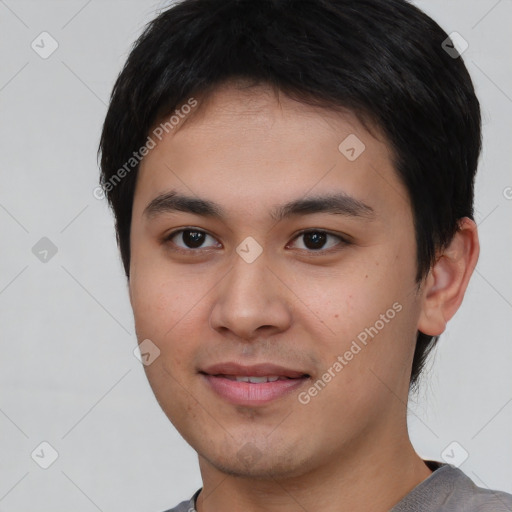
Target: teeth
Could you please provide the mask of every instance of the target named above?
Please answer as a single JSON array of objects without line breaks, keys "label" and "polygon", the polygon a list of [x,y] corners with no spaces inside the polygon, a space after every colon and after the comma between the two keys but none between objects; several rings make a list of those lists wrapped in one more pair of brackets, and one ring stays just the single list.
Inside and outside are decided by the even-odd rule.
[{"label": "teeth", "polygon": [[[277,376],[263,376],[259,377],[255,376],[235,376],[234,379],[235,380],[239,382],[263,383],[268,382],[273,382],[278,380],[280,378]],[[232,380],[233,380],[233,376],[226,376]]]}]

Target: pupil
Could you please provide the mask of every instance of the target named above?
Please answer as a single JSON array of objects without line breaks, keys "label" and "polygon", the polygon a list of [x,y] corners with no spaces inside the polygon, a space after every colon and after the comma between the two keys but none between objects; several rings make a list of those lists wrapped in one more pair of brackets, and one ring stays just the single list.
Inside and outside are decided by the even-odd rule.
[{"label": "pupil", "polygon": [[[310,233],[306,233],[304,234],[306,247],[307,247],[311,249],[320,249],[325,243],[327,234],[323,233],[316,232],[312,232]],[[313,247],[308,246],[308,241],[312,242]]]},{"label": "pupil", "polygon": [[187,230],[183,231],[184,241],[189,247],[195,248],[200,247],[204,240],[204,238],[205,234],[197,231]]}]

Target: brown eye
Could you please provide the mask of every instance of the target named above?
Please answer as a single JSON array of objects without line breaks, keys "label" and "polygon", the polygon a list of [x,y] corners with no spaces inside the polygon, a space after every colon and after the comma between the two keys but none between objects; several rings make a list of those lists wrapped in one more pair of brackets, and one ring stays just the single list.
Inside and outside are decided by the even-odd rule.
[{"label": "brown eye", "polygon": [[345,246],[348,242],[340,236],[325,231],[317,230],[302,231],[294,240],[302,240],[302,248],[299,244],[297,248],[306,250],[310,252],[314,252],[325,251],[337,245]]},{"label": "brown eye", "polygon": [[205,233],[197,231],[188,230],[184,230],[181,234],[184,244],[189,248],[198,248],[203,244],[206,237]]},{"label": "brown eye", "polygon": [[325,245],[327,238],[328,234],[321,232],[310,232],[308,233],[304,233],[303,237],[304,241],[304,245],[309,249],[321,249]]},{"label": "brown eye", "polygon": [[[166,237],[165,241],[172,243],[181,249],[189,250],[207,248],[219,245],[212,236],[203,231],[196,229],[190,228],[188,229],[182,229],[173,232]],[[214,245],[203,245],[208,238],[214,241]]]}]

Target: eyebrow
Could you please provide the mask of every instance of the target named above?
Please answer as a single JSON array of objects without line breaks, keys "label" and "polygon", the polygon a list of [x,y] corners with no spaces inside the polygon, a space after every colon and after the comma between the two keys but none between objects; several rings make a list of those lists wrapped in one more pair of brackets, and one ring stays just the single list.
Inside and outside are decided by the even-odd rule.
[{"label": "eyebrow", "polygon": [[[370,220],[375,217],[375,212],[372,207],[347,194],[338,192],[332,194],[311,196],[290,201],[273,209],[270,214],[272,219],[279,221],[289,217],[319,213],[326,213]],[[162,214],[179,211],[222,220],[226,217],[224,209],[218,204],[210,200],[183,195],[175,191],[171,191],[160,194],[150,201],[143,211],[143,215],[150,219],[154,218]]]}]

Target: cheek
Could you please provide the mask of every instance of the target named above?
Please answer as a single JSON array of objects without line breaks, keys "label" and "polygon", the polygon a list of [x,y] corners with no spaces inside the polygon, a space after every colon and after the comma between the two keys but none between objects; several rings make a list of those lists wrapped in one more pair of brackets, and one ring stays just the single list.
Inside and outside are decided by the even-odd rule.
[{"label": "cheek", "polygon": [[308,312],[308,329],[320,356],[325,370],[335,374],[331,390],[338,389],[340,396],[348,392],[361,405],[367,400],[372,401],[387,390],[379,379],[389,383],[393,390],[408,380],[408,368],[414,347],[418,310],[412,296],[415,268],[412,262],[397,265],[397,254],[387,250],[380,254],[375,253],[369,257],[355,259],[341,271],[302,281],[301,287],[297,289],[297,296],[306,297],[304,301],[315,315]]},{"label": "cheek", "polygon": [[181,417],[191,416],[194,402],[190,394],[185,391],[189,388],[189,379],[192,374],[193,356],[199,350],[198,343],[204,338],[199,331],[209,324],[201,299],[207,291],[198,288],[200,281],[175,271],[171,272],[170,266],[145,265],[139,265],[130,280],[130,292],[138,342],[149,339],[157,346],[160,352],[158,357],[150,364],[143,367],[156,398],[165,412],[179,422]]},{"label": "cheek", "polygon": [[407,311],[396,306],[396,310],[383,308],[379,309],[388,321],[376,319],[361,320],[367,314],[359,311],[360,317],[351,321],[339,328],[343,333],[331,337],[329,343],[324,339],[322,350],[323,371],[301,397],[301,403],[310,402],[304,408],[321,423],[321,427],[334,436],[338,436],[342,431],[347,438],[353,435],[355,431],[364,429],[402,405],[396,396],[405,396],[408,386],[413,349],[414,330]]},{"label": "cheek", "polygon": [[[399,266],[394,265],[394,254],[391,258],[383,252],[383,254],[374,254],[369,256],[355,257],[343,266],[336,269],[325,269],[308,274],[302,274],[301,280],[293,280],[294,285],[293,289],[302,304],[301,308],[309,319],[309,328],[323,331],[324,336],[336,340],[346,340],[355,336],[380,320],[380,316],[392,308],[394,303],[402,304],[411,299],[407,297],[411,285],[404,281],[404,275],[398,270]],[[394,318],[396,311],[392,309],[384,320],[388,320],[388,317]]]},{"label": "cheek", "polygon": [[[177,397],[194,371],[194,360],[204,343],[209,327],[209,310],[208,293],[216,281],[217,275],[209,277],[203,272],[171,266],[168,262],[159,263],[148,258],[144,264],[139,264],[130,281],[130,292],[137,336],[139,343],[146,339],[150,340],[159,348],[160,356],[152,364],[144,368],[158,399],[162,393]],[[181,398],[186,401],[187,396]]]},{"label": "cheek", "polygon": [[130,277],[130,295],[138,336],[153,337],[158,340],[163,340],[189,316],[193,316],[196,312],[195,307],[199,304],[208,284],[198,276],[193,276],[172,266],[162,258],[141,257],[137,255],[134,259],[133,271]]}]

